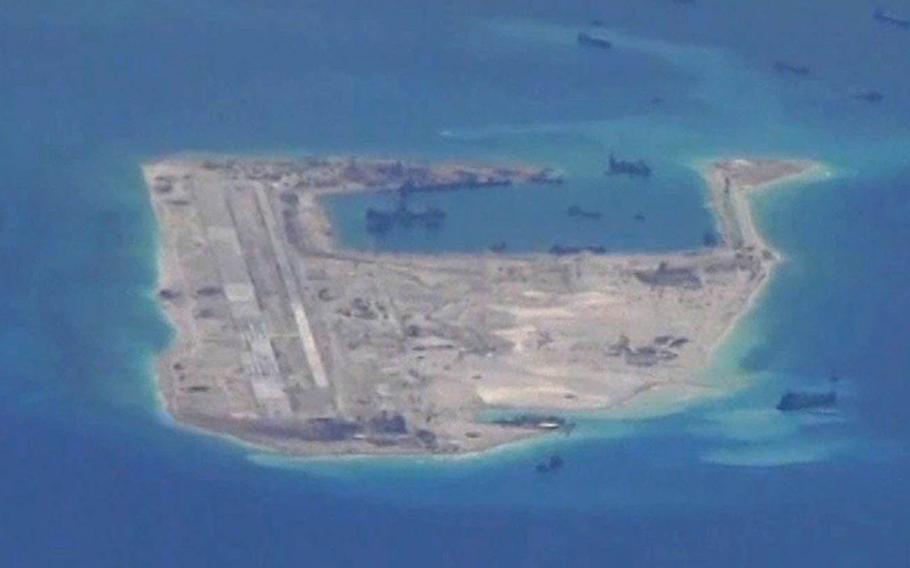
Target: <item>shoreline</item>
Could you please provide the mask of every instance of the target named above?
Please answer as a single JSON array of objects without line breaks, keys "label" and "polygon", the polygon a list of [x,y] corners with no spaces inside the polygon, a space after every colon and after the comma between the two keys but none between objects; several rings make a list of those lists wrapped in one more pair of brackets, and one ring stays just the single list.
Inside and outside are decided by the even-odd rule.
[{"label": "shoreline", "polygon": [[[712,351],[712,360],[737,328],[740,322],[752,313],[758,305],[761,297],[767,289],[779,265],[787,260],[785,256],[768,242],[764,234],[759,229],[755,217],[755,209],[753,201],[756,195],[776,189],[804,185],[830,178],[834,174],[826,164],[810,160],[805,160],[806,169],[802,172],[768,181],[744,188],[744,208],[748,215],[748,222],[753,228],[759,246],[773,253],[773,258],[769,264],[768,275],[764,283],[752,292],[743,311],[731,324],[727,330],[717,341]],[[695,167],[712,195],[712,200],[716,200],[724,185],[722,174],[712,168],[717,160],[703,161]],[[712,209],[715,213],[719,210],[712,205]]]},{"label": "shoreline", "polygon": [[[723,162],[712,162],[711,169],[701,169],[702,178],[708,185],[719,224],[735,223],[742,239],[739,247],[762,249],[766,271],[761,274],[759,285],[752,287],[743,305],[702,356],[692,361],[695,369],[705,372],[716,358],[717,352],[744,317],[754,310],[781,257],[765,240],[756,227],[749,194],[776,186],[805,183],[830,171],[817,162],[728,160]],[[156,379],[161,408],[177,427],[211,435],[276,455],[292,455],[296,458],[383,457],[468,457],[485,455],[499,448],[553,439],[552,433],[538,430],[514,431],[504,437],[492,436],[484,441],[473,441],[469,446],[446,452],[430,452],[417,448],[406,452],[400,447],[379,451],[375,448],[362,452],[352,447],[326,447],[299,452],[266,437],[253,436],[241,427],[239,432],[225,426],[213,427],[183,420],[175,403],[173,383],[163,385],[159,375]],[[708,394],[692,394],[693,390],[714,390],[713,386],[684,383],[649,384],[625,397],[606,403],[562,405],[505,405],[508,410],[556,412],[569,418],[574,413],[598,414],[607,419],[620,413],[629,420],[642,413],[648,414],[648,398],[660,391],[677,390],[682,400],[668,405],[672,412],[705,398]],[[322,198],[333,193],[375,191],[375,188],[361,187],[336,189],[305,193],[300,200],[309,220],[317,219],[316,246],[325,255],[350,258],[355,262],[380,262],[386,264],[393,260],[404,266],[423,260],[424,255],[373,254],[339,249]],[[789,169],[765,179],[734,181],[733,198],[722,204],[725,179],[721,177],[723,165],[731,169],[729,175],[741,175],[737,168],[773,167],[784,163]],[[606,254],[604,262],[625,261],[637,265],[665,257],[703,260],[717,254],[710,250],[680,251],[670,254]],[[165,231],[159,231],[158,248],[158,277],[163,289],[184,277],[180,263],[167,255]],[[550,255],[536,253],[512,258],[513,262],[554,262]],[[464,255],[453,260],[455,265],[473,260],[481,263],[495,259],[493,255]],[[180,334],[181,327],[188,328],[187,319],[175,318],[171,310],[165,309],[169,324]],[[147,164],[143,169],[148,187],[154,187],[155,177]],[[162,216],[158,207],[159,227]],[[488,408],[501,406],[492,402]],[[174,343],[178,343],[181,337],[174,337]],[[441,186],[445,191],[453,186]],[[727,190],[732,182],[726,181]]]}]

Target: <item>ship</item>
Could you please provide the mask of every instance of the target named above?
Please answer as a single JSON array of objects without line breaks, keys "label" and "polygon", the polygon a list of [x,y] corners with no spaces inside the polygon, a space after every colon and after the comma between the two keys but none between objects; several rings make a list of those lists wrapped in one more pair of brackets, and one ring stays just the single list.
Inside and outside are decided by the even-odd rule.
[{"label": "ship", "polygon": [[827,392],[795,391],[787,391],[781,398],[776,407],[779,411],[786,412],[804,410],[817,410],[830,409],[835,407],[837,403],[837,396],[836,391],[832,390]]},{"label": "ship", "polygon": [[568,427],[569,423],[563,418],[555,415],[545,415],[530,413],[518,414],[500,417],[492,421],[494,424],[507,427],[530,428],[535,428],[549,430],[564,428]]},{"label": "ship", "polygon": [[885,11],[880,8],[874,12],[873,16],[876,21],[903,29],[910,29],[910,20]]},{"label": "ship", "polygon": [[587,32],[580,32],[577,37],[578,45],[603,49],[610,49],[613,43],[606,39]]},{"label": "ship", "polygon": [[371,207],[366,210],[365,217],[367,231],[374,234],[384,234],[397,225],[408,228],[418,225],[427,229],[438,229],[441,225],[446,216],[446,211],[433,207],[415,211],[409,208],[404,200],[399,200],[397,207],[391,210],[382,210]]},{"label": "ship", "polygon": [[836,386],[840,379],[837,375],[832,375],[829,380],[832,387],[827,391],[798,391],[792,390],[785,392],[776,406],[777,410],[785,412],[805,410],[825,410],[832,409],[836,406],[838,398],[836,390]]},{"label": "ship", "polygon": [[550,254],[557,256],[577,255],[585,252],[597,255],[602,255],[606,253],[606,247],[602,246],[574,246],[555,244],[549,250]]},{"label": "ship", "polygon": [[798,65],[779,60],[774,62],[774,69],[779,73],[787,73],[800,76],[807,76],[811,74],[811,68],[804,65]]},{"label": "ship", "polygon": [[590,219],[594,220],[598,220],[602,218],[602,214],[599,212],[586,210],[577,205],[572,205],[567,209],[566,213],[569,217],[576,218]]},{"label": "ship", "polygon": [[854,94],[854,98],[858,100],[864,101],[870,103],[880,103],[884,98],[884,94],[876,90],[864,90]]},{"label": "ship", "polygon": [[607,175],[627,175],[635,177],[649,177],[652,173],[652,169],[641,159],[633,161],[627,160],[616,159],[612,153],[609,155],[609,167],[607,171]]},{"label": "ship", "polygon": [[546,460],[537,464],[535,467],[535,472],[542,474],[554,473],[559,471],[564,465],[564,461],[559,455],[553,455]]}]

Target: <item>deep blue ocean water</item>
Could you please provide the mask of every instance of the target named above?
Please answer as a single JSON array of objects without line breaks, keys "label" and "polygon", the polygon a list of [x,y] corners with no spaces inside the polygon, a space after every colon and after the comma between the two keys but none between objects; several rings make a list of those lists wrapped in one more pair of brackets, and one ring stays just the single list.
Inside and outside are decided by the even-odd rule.
[{"label": "deep blue ocean water", "polygon": [[[877,5],[910,16],[910,5],[900,0],[699,0],[690,6],[667,0],[593,2],[268,0],[5,0],[0,24],[0,566],[905,566],[910,564],[910,349],[910,198],[910,32],[878,25],[870,16]],[[436,235],[402,232],[379,244],[357,231],[365,201],[332,208],[351,245],[406,250],[478,250],[498,238],[517,250],[540,250],[559,240],[649,251],[691,247],[712,223],[693,163],[712,157],[744,153],[818,158],[832,166],[832,179],[768,192],[756,198],[759,222],[786,258],[759,307],[734,335],[712,375],[739,388],[735,394],[647,420],[584,421],[573,436],[459,461],[405,460],[292,463],[174,428],[156,409],[153,362],[172,334],[154,300],[156,229],[138,167],[142,160],[177,151],[350,153],[418,158],[530,161],[559,167],[567,174],[566,195],[518,188],[481,200],[471,195],[429,196],[451,210],[451,227]],[[823,385],[832,372],[841,376],[842,405],[835,416],[781,416],[772,408],[782,390]],[[599,177],[610,150],[654,163],[655,176],[644,187]],[[617,47],[608,53],[577,49],[573,36],[592,17],[604,20]],[[565,219],[566,198],[606,213],[595,228]],[[540,478],[532,465],[557,450],[568,463],[559,475]],[[779,59],[812,66],[808,78],[777,74],[771,64]],[[863,89],[879,89],[886,97],[875,105],[852,96]],[[638,209],[648,216],[642,225],[628,219]]]}]

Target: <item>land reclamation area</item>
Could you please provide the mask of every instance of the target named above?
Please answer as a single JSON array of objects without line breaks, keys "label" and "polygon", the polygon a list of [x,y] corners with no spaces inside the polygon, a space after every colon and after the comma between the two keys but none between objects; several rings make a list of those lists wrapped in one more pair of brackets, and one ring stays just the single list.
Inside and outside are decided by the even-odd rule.
[{"label": "land reclamation area", "polygon": [[[632,407],[644,394],[663,391],[685,399],[705,390],[695,381],[729,331],[752,304],[779,259],[755,228],[746,194],[750,190],[818,171],[814,162],[782,160],[725,160],[708,165],[703,173],[709,185],[721,236],[716,246],[667,254],[604,255],[582,250],[562,250],[547,254],[418,255],[353,251],[339,248],[320,199],[337,194],[374,191],[414,192],[546,183],[559,192],[559,176],[550,170],[525,166],[495,167],[458,164],[431,165],[345,158],[286,160],[175,157],[148,164],[143,168],[161,230],[160,299],[178,332],[174,345],[159,360],[159,384],[167,410],[180,422],[292,454],[388,454],[472,452],[566,427],[565,412]],[[483,419],[484,412],[500,408],[519,413],[499,420]]]}]

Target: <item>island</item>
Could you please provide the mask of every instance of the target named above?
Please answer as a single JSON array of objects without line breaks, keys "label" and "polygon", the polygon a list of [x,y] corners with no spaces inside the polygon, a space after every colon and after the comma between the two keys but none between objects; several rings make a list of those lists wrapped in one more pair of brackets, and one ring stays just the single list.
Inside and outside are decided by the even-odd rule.
[{"label": "island", "polygon": [[[147,163],[143,169],[160,230],[158,297],[177,334],[158,362],[158,385],[165,410],[180,424],[290,455],[457,454],[480,451],[536,436],[566,431],[572,411],[632,409],[645,394],[667,390],[683,398],[704,391],[696,376],[708,366],[717,347],[763,289],[780,257],[762,238],[751,216],[748,192],[820,171],[816,162],[789,160],[727,160],[714,162],[704,169],[718,223],[716,246],[665,254],[604,254],[590,248],[524,255],[488,253],[424,255],[347,250],[338,244],[322,200],[344,193],[436,191],[509,185],[551,184],[559,192],[559,175],[550,169],[526,166],[430,165],[388,160],[341,158],[276,159],[176,156]],[[490,419],[490,413],[514,412],[518,419]]]}]

